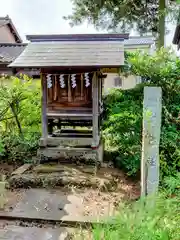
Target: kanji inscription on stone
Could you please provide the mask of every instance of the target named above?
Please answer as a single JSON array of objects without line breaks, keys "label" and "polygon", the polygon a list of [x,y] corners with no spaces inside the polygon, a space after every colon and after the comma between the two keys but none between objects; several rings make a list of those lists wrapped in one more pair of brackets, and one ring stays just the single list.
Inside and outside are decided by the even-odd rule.
[{"label": "kanji inscription on stone", "polygon": [[143,114],[143,128],[142,147],[141,170],[141,195],[144,196],[148,194],[154,194],[158,191],[159,179],[159,144],[160,140],[161,122],[162,100],[162,91],[160,87],[145,87],[144,90]]}]

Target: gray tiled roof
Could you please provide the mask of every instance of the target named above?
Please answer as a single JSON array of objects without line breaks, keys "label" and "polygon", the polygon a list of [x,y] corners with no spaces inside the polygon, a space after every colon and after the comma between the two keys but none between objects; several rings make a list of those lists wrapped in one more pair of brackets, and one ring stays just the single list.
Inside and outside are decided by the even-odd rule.
[{"label": "gray tiled roof", "polygon": [[11,17],[10,19],[8,15],[5,17],[0,17],[0,27],[6,25],[8,26],[11,33],[12,34],[13,34],[15,38],[15,42],[18,43],[22,43],[22,40],[18,32],[17,31],[17,30],[14,25],[11,19]]},{"label": "gray tiled roof", "polygon": [[126,46],[133,45],[150,45],[154,44],[154,42],[153,38],[149,37],[130,37],[129,39],[125,39],[124,41],[124,45]]},{"label": "gray tiled roof", "polygon": [[27,44],[16,44],[4,43],[0,43],[0,63],[10,63],[16,59],[22,52],[25,49],[26,45]]},{"label": "gray tiled roof", "polygon": [[9,21],[4,18],[0,18],[0,26],[3,26],[9,23]]},{"label": "gray tiled roof", "polygon": [[60,66],[64,67],[73,66],[118,66],[122,65],[124,62],[124,50],[123,45],[121,41],[102,41],[104,42],[96,41],[75,41],[67,42],[61,41],[62,42],[55,41],[57,42],[37,42],[29,43],[25,50],[22,53],[9,67],[43,67]]}]

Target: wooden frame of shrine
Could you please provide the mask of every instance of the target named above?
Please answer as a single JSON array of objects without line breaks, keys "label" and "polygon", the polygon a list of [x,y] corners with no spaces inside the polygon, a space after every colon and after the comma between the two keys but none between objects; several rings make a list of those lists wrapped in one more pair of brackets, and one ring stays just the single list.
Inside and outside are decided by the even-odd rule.
[{"label": "wooden frame of shrine", "polygon": [[101,137],[101,123],[103,110],[102,95],[102,90],[103,80],[106,76],[103,72],[113,71],[117,72],[117,69],[124,64],[124,53],[123,40],[129,38],[127,34],[122,35],[120,34],[81,34],[77,35],[32,35],[27,37],[30,42],[24,51],[10,66],[18,69],[35,68],[39,68],[41,72],[42,94],[42,136],[40,140],[40,148],[38,152],[41,158],[70,158],[94,160],[96,162],[102,162],[103,158],[103,143]]}]

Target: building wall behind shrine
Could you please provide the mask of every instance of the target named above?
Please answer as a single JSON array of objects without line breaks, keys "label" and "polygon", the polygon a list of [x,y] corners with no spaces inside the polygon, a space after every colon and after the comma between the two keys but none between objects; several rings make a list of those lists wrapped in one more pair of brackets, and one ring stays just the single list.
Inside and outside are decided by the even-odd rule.
[{"label": "building wall behind shrine", "polygon": [[[114,88],[129,89],[133,88],[138,84],[141,82],[141,78],[138,76],[133,76],[133,75],[126,77],[120,76],[117,74],[112,73],[108,73],[107,76],[107,77],[104,81],[104,91],[107,92],[111,89]],[[135,45],[133,46],[125,46],[126,51],[130,52],[134,52],[138,50],[141,50],[142,52],[153,53],[155,49],[150,45]],[[117,78],[120,78],[118,82],[117,79]]]},{"label": "building wall behind shrine", "polygon": [[1,26],[0,29],[0,43],[16,43],[14,36],[10,31],[7,25],[3,25],[5,26]]}]

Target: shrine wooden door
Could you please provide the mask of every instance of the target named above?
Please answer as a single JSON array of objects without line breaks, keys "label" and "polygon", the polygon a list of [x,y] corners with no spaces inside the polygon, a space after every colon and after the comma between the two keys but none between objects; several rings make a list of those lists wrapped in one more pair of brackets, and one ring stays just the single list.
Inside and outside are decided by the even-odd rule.
[{"label": "shrine wooden door", "polygon": [[47,100],[48,106],[51,110],[55,110],[61,108],[68,107],[72,108],[77,107],[88,108],[92,107],[92,78],[91,74],[89,74],[89,78],[88,85],[85,79],[84,74],[69,75],[57,74],[47,74],[46,78],[47,84]]}]

